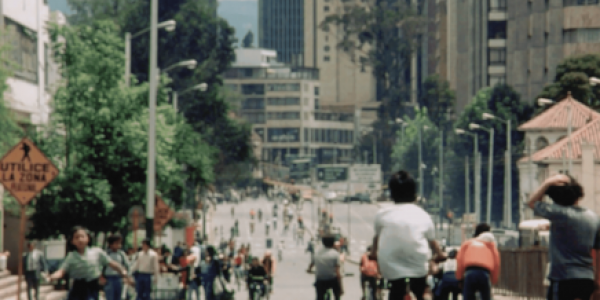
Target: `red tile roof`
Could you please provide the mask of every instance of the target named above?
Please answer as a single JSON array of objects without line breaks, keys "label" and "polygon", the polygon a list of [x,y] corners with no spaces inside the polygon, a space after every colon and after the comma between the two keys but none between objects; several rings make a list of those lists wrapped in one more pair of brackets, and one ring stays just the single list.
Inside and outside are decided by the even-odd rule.
[{"label": "red tile roof", "polygon": [[574,131],[577,129],[582,127],[592,121],[600,118],[600,114],[592,109],[576,100],[569,95],[568,96],[539,115],[525,123],[521,125],[518,129],[522,131],[537,130],[568,129],[569,123],[569,106],[573,108],[572,115],[572,126]]},{"label": "red tile roof", "polygon": [[[572,149],[571,155],[569,155],[569,138],[566,137],[551,145],[533,154],[533,161],[556,160],[562,159],[564,154],[565,160],[572,156],[574,160],[581,159],[582,155],[582,144],[589,143],[595,145],[594,159],[600,159],[600,118],[596,118],[594,121],[586,125],[582,128],[572,133],[571,137]],[[529,158],[525,157],[518,161],[521,162],[528,162]]]}]

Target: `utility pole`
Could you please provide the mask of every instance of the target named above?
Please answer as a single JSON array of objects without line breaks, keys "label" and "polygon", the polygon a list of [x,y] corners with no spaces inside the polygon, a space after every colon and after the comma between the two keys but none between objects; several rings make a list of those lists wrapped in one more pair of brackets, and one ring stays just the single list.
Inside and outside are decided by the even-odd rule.
[{"label": "utility pole", "polygon": [[157,50],[158,36],[157,28],[158,26],[158,0],[151,0],[151,14],[150,18],[151,24],[150,31],[150,56],[149,69],[150,75],[149,80],[150,84],[149,95],[149,130],[148,151],[147,174],[146,221],[146,237],[154,241],[154,217],[155,195],[155,180],[156,172],[155,168],[156,158],[156,108],[157,86],[157,79],[158,75],[157,62],[158,48]]}]

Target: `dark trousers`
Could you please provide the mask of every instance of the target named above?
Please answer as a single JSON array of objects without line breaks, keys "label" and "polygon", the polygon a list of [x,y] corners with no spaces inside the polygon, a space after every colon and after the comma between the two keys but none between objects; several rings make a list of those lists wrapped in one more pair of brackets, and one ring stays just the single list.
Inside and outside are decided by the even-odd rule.
[{"label": "dark trousers", "polygon": [[328,291],[330,288],[333,292],[335,300],[340,300],[341,294],[341,290],[339,282],[337,278],[336,279],[326,280],[317,280],[315,283],[316,295],[316,299],[319,300],[323,300],[325,295]]},{"label": "dark trousers", "polygon": [[[442,300],[447,300],[451,294],[453,300],[458,300],[458,296],[461,292],[458,281],[455,276],[454,272],[447,272],[443,277],[436,291],[436,298]],[[449,275],[448,273],[453,273]]]},{"label": "dark trousers", "polygon": [[35,300],[39,300],[39,298],[40,279],[37,271],[26,271],[25,273],[25,277],[27,289],[28,300],[34,300],[32,293],[32,290],[35,290]]},{"label": "dark trousers", "polygon": [[[391,285],[389,295],[389,300],[394,300],[403,299],[407,292],[406,278],[399,278],[401,279],[389,280],[389,282]],[[423,295],[425,290],[427,286],[426,277],[420,278],[410,278],[409,283],[410,289],[417,299],[418,300],[424,300]]]},{"label": "dark trousers", "polygon": [[135,281],[137,297],[137,300],[150,300],[151,298],[152,284],[152,274],[147,274],[139,273],[135,275]]},{"label": "dark trousers", "polygon": [[81,279],[75,279],[73,284],[68,296],[68,300],[99,300],[99,292],[100,288],[98,279],[90,281],[85,280]]},{"label": "dark trousers", "polygon": [[123,282],[121,276],[117,275],[115,276],[106,276],[106,284],[104,288],[104,289],[106,300],[121,300],[122,296],[123,286]]},{"label": "dark trousers", "polygon": [[482,268],[468,267],[464,275],[463,300],[476,300],[476,292],[480,292],[481,300],[491,300],[491,289],[490,272],[486,269]]},{"label": "dark trousers", "polygon": [[361,285],[366,282],[368,282],[370,288],[371,294],[371,300],[375,300],[377,299],[376,294],[377,296],[377,287],[378,289],[377,282],[377,278],[375,277],[366,276],[362,274],[361,275]]},{"label": "dark trousers", "polygon": [[594,291],[595,286],[593,280],[589,279],[568,279],[570,280],[552,281],[548,290],[548,300],[572,300],[577,299],[586,300],[590,298]]}]

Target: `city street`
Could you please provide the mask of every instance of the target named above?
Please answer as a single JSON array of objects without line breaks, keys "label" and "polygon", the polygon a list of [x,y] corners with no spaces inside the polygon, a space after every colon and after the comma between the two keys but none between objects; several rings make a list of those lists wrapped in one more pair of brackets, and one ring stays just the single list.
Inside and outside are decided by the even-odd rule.
[{"label": "city street", "polygon": [[[283,240],[285,244],[285,251],[283,257],[283,261],[278,263],[274,283],[274,290],[272,299],[284,299],[289,300],[312,299],[314,295],[314,290],[312,286],[314,282],[314,275],[305,273],[310,261],[310,255],[305,252],[306,243],[297,246],[291,233],[283,234],[283,224],[281,220],[283,205],[279,204],[278,224],[276,233],[271,229],[270,237],[274,240],[272,250],[274,257],[277,257],[276,245]],[[251,254],[262,257],[266,249],[265,220],[272,220],[272,213],[273,203],[262,198],[258,200],[248,200],[236,205],[234,218],[231,217],[231,204],[224,204],[218,205],[213,218],[213,227],[219,230],[222,225],[225,239],[229,238],[229,231],[237,218],[239,222],[240,230],[240,237],[236,239],[236,249],[242,243],[251,243]],[[350,203],[351,209],[350,214],[352,241],[350,249],[353,260],[357,260],[372,238],[373,232],[372,220],[378,208],[376,204],[368,204]],[[345,295],[360,295],[359,273],[358,266],[348,262],[344,268],[347,275],[344,279]],[[342,227],[343,233],[346,234],[348,217],[348,204],[333,203],[335,223]],[[263,222],[257,222],[256,232],[251,236],[249,230],[250,210],[254,209],[257,213],[259,208],[263,210]],[[305,202],[301,212],[307,228],[313,233],[315,227],[311,217],[311,202]],[[239,299],[245,299],[246,292],[244,288],[240,293],[244,295]],[[305,237],[305,242],[309,241],[309,233]],[[316,214],[317,203],[313,206]],[[292,224],[289,229],[293,229]]]}]

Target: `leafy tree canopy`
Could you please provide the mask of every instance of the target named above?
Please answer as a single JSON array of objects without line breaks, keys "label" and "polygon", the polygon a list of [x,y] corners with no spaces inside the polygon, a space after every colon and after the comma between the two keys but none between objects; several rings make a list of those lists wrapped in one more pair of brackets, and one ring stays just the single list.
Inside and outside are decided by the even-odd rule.
[{"label": "leafy tree canopy", "polygon": [[420,98],[420,103],[423,107],[427,107],[428,117],[439,128],[447,128],[454,114],[454,110],[456,99],[455,93],[450,89],[448,81],[441,79],[438,74],[427,77],[423,85],[423,92]]},{"label": "leafy tree canopy", "polygon": [[590,106],[600,106],[600,89],[591,87],[589,83],[589,77],[600,77],[600,55],[596,54],[586,54],[567,58],[557,66],[555,79],[553,83],[547,85],[537,98],[547,98],[555,100],[560,100],[566,97],[568,92],[571,92],[574,98]]}]

